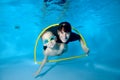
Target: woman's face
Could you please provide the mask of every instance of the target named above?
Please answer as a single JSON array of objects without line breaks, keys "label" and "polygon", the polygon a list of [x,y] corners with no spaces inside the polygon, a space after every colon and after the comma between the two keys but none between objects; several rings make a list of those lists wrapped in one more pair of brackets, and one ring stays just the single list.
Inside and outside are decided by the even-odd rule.
[{"label": "woman's face", "polygon": [[70,32],[64,32],[64,30],[60,30],[62,31],[58,31],[58,33],[60,40],[64,43],[65,43],[69,40],[70,36]]}]

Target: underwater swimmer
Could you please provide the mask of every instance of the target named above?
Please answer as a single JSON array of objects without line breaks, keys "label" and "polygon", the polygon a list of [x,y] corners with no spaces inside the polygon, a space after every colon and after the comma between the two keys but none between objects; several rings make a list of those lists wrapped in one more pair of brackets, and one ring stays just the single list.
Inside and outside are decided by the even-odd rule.
[{"label": "underwater swimmer", "polygon": [[71,23],[65,22],[61,22],[59,25],[57,32],[59,37],[58,41],[59,40],[58,42],[61,42],[67,44],[70,42],[76,41],[79,40],[82,48],[87,55],[88,55],[89,51],[89,49],[86,45],[82,39],[80,35],[73,32],[72,33],[72,28],[70,24]]},{"label": "underwater swimmer", "polygon": [[67,48],[66,44],[62,43],[58,43],[56,42],[57,38],[56,37],[52,32],[48,31],[46,31],[42,36],[43,45],[47,47],[46,48],[43,52],[44,54],[44,58],[39,68],[35,74],[36,77],[41,71],[45,64],[48,60],[48,57],[51,56],[58,56],[65,52],[66,50],[66,46]]},{"label": "underwater swimmer", "polygon": [[[50,31],[57,37],[57,41],[55,42],[60,43],[69,44],[67,43],[75,41],[79,40],[81,46],[85,53],[88,55],[89,51],[89,49],[84,42],[79,34],[72,32],[72,28],[70,24],[71,23],[65,22],[61,22],[58,26],[52,27],[49,29],[47,30]],[[46,48],[46,46],[44,46],[44,51]]]}]

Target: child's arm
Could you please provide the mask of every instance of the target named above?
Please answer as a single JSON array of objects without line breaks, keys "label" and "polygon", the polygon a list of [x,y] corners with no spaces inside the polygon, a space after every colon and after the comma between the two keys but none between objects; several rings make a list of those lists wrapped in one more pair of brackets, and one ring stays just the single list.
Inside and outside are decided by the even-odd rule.
[{"label": "child's arm", "polygon": [[47,61],[48,57],[49,56],[45,55],[43,60],[39,68],[35,74],[36,77],[41,71]]}]

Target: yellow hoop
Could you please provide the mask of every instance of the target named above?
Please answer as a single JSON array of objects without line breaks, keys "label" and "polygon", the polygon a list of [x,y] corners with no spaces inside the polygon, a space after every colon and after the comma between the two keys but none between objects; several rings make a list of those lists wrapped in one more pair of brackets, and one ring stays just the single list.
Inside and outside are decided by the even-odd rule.
[{"label": "yellow hoop", "polygon": [[[58,26],[60,24],[55,24],[51,25],[45,28],[38,36],[36,40],[36,42],[34,48],[34,62],[38,64],[41,64],[41,62],[37,62],[36,54],[36,50],[38,43],[39,40],[44,32],[50,28]],[[62,61],[69,60],[77,58],[81,58],[87,56],[86,54],[82,54],[79,56],[74,56],[66,58],[64,58],[53,60],[48,60],[48,62],[57,62]],[[87,46],[85,40],[78,30],[73,27],[72,28],[73,30],[79,34],[79,35],[82,39],[85,45]]]}]

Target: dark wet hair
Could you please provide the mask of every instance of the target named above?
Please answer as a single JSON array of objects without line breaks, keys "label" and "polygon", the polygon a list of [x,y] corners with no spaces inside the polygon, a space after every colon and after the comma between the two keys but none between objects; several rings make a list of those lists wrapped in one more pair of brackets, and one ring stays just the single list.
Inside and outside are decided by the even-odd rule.
[{"label": "dark wet hair", "polygon": [[61,31],[62,29],[66,32],[71,32],[71,27],[70,23],[66,22],[61,22],[59,25],[58,30]]}]

